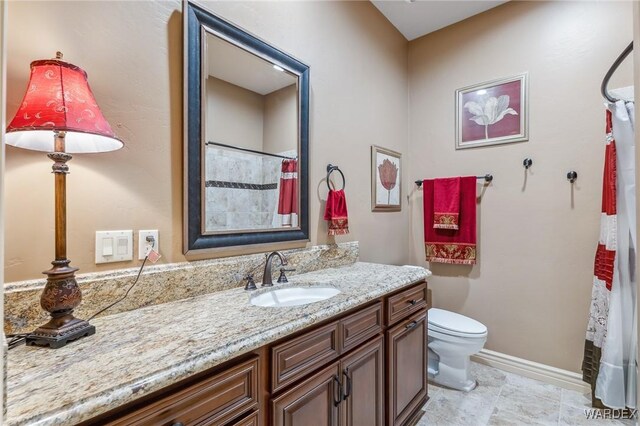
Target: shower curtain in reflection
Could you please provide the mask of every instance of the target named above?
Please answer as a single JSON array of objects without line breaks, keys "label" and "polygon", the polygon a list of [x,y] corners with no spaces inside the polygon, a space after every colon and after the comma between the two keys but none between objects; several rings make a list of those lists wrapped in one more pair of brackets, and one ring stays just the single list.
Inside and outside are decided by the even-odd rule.
[{"label": "shower curtain in reflection", "polygon": [[606,114],[606,143],[600,236],[595,259],[591,306],[587,331],[583,364],[583,379],[592,387],[592,402],[594,407],[620,409],[636,407],[636,359],[637,331],[635,255],[637,245],[636,238],[634,118],[634,103],[619,101],[609,105]]},{"label": "shower curtain in reflection", "polygon": [[282,161],[281,170],[281,176],[279,186],[279,195],[276,221],[279,222],[276,226],[291,227],[296,227],[298,224],[298,203],[297,198],[298,190],[297,159],[287,159]]}]

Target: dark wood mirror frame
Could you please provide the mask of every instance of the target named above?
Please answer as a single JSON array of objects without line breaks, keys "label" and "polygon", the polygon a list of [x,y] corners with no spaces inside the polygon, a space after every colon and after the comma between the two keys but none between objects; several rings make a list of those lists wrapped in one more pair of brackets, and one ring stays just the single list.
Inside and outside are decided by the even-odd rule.
[{"label": "dark wood mirror frame", "polygon": [[[184,29],[185,43],[184,74],[185,78],[184,97],[184,196],[184,254],[195,254],[227,248],[239,249],[245,246],[256,245],[264,246],[296,241],[304,242],[309,240],[308,193],[309,67],[296,59],[195,4],[185,1],[184,12]],[[203,145],[201,116],[202,98],[202,60],[203,26],[225,39],[281,67],[298,77],[299,139],[299,195],[300,209],[298,217],[298,227],[290,230],[279,230],[255,232],[241,232],[213,235],[204,235],[202,228],[202,159]]]}]

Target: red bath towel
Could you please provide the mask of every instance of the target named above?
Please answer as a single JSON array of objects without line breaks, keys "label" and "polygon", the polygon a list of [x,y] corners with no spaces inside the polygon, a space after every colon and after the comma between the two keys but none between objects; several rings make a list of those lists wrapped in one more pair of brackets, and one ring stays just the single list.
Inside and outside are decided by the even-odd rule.
[{"label": "red bath towel", "polygon": [[423,185],[424,219],[424,230],[426,257],[427,262],[435,262],[457,264],[476,264],[476,180],[475,176],[460,178],[459,230],[445,229],[437,229],[433,228],[434,218],[434,180],[424,180]]},{"label": "red bath towel", "polygon": [[433,227],[437,229],[448,229],[459,230],[460,192],[460,177],[453,177],[451,178],[444,178],[434,179],[433,185],[434,187],[433,210]]},{"label": "red bath towel", "polygon": [[324,219],[328,221],[328,235],[343,235],[349,233],[348,224],[348,214],[345,194],[343,190],[330,190],[328,195],[324,217]]}]

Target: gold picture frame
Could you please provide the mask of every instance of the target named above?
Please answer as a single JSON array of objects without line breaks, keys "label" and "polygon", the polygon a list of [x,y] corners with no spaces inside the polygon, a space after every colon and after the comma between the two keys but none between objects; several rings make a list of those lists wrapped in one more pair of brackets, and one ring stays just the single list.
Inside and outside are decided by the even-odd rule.
[{"label": "gold picture frame", "polygon": [[375,212],[401,212],[402,188],[402,182],[401,178],[402,172],[401,153],[375,145],[371,145],[371,209]]}]

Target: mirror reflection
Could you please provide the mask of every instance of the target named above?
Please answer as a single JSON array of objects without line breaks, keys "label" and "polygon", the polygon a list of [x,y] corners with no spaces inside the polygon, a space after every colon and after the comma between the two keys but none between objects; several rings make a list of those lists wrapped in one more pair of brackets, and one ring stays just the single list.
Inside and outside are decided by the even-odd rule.
[{"label": "mirror reflection", "polygon": [[202,221],[203,231],[209,234],[245,231],[288,230],[298,227],[299,196],[298,173],[299,134],[298,77],[285,69],[215,35],[206,33],[204,50],[207,59],[203,63],[203,116],[205,144],[203,157],[204,185],[204,197]]}]

